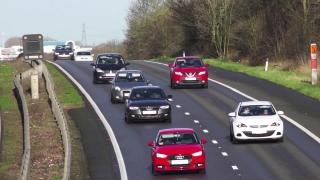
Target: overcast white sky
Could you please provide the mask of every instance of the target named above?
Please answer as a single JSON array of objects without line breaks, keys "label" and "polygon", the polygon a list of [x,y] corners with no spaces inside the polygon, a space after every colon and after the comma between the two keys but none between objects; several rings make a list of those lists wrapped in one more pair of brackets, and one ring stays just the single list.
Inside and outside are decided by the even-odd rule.
[{"label": "overcast white sky", "polygon": [[[127,27],[125,19],[131,0],[47,0],[1,0],[0,9],[0,25],[1,45],[2,43],[2,37],[6,41],[9,37],[16,36],[20,37],[24,34],[35,34],[40,33],[44,36],[48,36],[58,40],[65,40],[82,41],[82,27],[84,22],[85,25],[87,45],[99,44],[114,39],[122,40],[125,38],[124,33]],[[3,37],[2,33],[5,33]]]}]

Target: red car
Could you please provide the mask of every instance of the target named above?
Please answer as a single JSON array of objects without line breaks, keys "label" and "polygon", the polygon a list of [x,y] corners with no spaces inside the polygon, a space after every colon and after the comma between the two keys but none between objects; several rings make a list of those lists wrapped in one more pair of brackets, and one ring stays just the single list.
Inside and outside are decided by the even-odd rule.
[{"label": "red car", "polygon": [[194,170],[201,174],[205,174],[206,170],[206,161],[204,148],[203,146],[207,141],[204,139],[199,140],[196,134],[193,129],[189,128],[173,128],[169,129],[164,129],[159,131],[155,141],[149,142],[148,145],[152,147],[151,151],[152,165],[152,172],[154,176],[160,175],[160,173],[175,171],[190,170]]},{"label": "red car", "polygon": [[174,62],[173,64],[168,64],[168,65],[171,69],[170,74],[171,82],[170,84],[172,89],[176,88],[177,86],[196,85],[200,85],[204,88],[208,88],[208,73],[207,68],[210,64],[204,64],[201,58],[197,56],[187,56],[185,57],[177,57]]}]

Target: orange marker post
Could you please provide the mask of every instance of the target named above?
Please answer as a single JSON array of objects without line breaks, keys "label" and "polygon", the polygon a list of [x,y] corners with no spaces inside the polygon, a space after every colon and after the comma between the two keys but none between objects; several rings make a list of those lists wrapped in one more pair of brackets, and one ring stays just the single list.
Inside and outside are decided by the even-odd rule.
[{"label": "orange marker post", "polygon": [[311,81],[312,85],[316,85],[317,83],[317,46],[314,42],[313,45],[312,43],[310,47],[311,53]]}]

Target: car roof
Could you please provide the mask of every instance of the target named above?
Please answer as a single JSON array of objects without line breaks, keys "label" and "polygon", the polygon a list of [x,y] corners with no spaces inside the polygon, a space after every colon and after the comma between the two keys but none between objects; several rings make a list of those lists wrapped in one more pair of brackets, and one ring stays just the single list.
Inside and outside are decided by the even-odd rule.
[{"label": "car roof", "polygon": [[175,59],[195,59],[193,58],[201,59],[201,57],[197,56],[184,56],[186,57],[181,56],[183,57],[178,57]]},{"label": "car roof", "polygon": [[134,86],[133,89],[163,89],[159,86],[152,86],[149,85],[145,86]]},{"label": "car roof", "polygon": [[118,55],[123,56],[119,53],[100,53],[102,54],[98,54],[98,56],[103,55]]},{"label": "car roof", "polygon": [[252,105],[273,105],[268,101],[244,101],[246,102],[241,102],[241,106],[244,106],[249,105],[247,106]]},{"label": "car roof", "polygon": [[190,128],[170,128],[168,129],[163,129],[159,131],[160,134],[164,134],[175,133],[179,133],[190,132],[194,133],[194,129]]}]

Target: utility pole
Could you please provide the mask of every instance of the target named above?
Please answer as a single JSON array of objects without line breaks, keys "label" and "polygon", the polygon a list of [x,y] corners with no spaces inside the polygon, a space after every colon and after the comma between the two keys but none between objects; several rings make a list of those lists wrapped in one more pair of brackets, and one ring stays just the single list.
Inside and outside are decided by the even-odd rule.
[{"label": "utility pole", "polygon": [[87,44],[86,40],[86,36],[85,23],[83,23],[82,32],[82,46],[86,46]]}]

